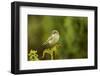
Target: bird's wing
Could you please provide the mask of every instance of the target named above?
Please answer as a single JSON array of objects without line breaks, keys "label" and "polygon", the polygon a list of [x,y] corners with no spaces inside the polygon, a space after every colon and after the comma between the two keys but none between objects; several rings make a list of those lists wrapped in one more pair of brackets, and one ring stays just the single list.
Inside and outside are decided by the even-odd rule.
[{"label": "bird's wing", "polygon": [[50,42],[53,38],[53,36],[50,36],[47,40],[47,41],[42,44],[45,45],[49,43],[49,40]]},{"label": "bird's wing", "polygon": [[47,41],[47,42],[52,40],[53,38],[53,36],[50,36]]}]

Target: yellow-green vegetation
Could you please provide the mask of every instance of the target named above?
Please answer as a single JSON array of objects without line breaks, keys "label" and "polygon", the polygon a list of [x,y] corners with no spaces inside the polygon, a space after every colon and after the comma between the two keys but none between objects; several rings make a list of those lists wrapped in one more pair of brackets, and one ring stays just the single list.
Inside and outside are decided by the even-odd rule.
[{"label": "yellow-green vegetation", "polygon": [[[54,56],[59,55],[57,53],[57,48],[61,45],[56,44],[55,46],[49,49],[49,48],[44,50],[43,53],[42,58],[44,58],[46,54],[49,54],[50,55],[50,59],[53,60],[54,60]],[[32,48],[28,54],[28,58],[30,61],[34,61],[39,60],[38,55],[36,50],[32,50]],[[55,54],[56,55],[54,55],[54,54]]]},{"label": "yellow-green vegetation", "polygon": [[50,55],[51,60],[55,59],[54,58],[54,53],[56,57],[57,53],[57,46],[59,45],[55,45],[55,46],[49,49],[45,49],[43,52],[43,56],[42,57],[43,59],[46,53]]},{"label": "yellow-green vegetation", "polygon": [[39,60],[38,57],[37,51],[31,49],[28,55],[28,59],[31,61]]},{"label": "yellow-green vegetation", "polygon": [[[29,55],[31,56],[28,55],[28,60],[47,60],[54,59],[52,60],[61,59],[73,59],[88,58],[88,47],[87,49],[88,45],[88,17],[74,16],[59,16],[43,15],[28,15],[28,47],[27,51],[28,49],[28,54],[31,54]],[[60,37],[58,42],[62,45],[62,47],[58,47],[56,48],[55,46],[51,48],[46,48],[43,46],[42,45],[48,38],[51,34],[52,30],[57,30],[59,33]],[[32,50],[33,51],[37,53],[31,53],[31,48]],[[55,55],[56,54],[58,55]],[[42,59],[43,58],[45,59]]]}]

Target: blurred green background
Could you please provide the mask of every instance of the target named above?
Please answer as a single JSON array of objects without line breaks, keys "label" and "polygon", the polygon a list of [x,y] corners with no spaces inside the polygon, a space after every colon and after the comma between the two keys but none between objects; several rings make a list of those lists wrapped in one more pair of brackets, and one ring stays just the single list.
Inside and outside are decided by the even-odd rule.
[{"label": "blurred green background", "polygon": [[38,56],[41,56],[43,53],[44,52],[40,50],[44,47],[40,46],[47,40],[50,35],[53,29],[54,30],[58,30],[60,34],[60,37],[59,44],[61,44],[61,47],[58,47],[57,52],[58,55],[57,55],[56,59],[72,59],[87,58],[88,56],[88,52],[87,47],[88,43],[87,39],[88,35],[88,18],[86,17],[69,16],[50,16],[44,15],[46,16],[42,15],[28,15],[28,53],[29,53],[31,49],[37,51]]}]

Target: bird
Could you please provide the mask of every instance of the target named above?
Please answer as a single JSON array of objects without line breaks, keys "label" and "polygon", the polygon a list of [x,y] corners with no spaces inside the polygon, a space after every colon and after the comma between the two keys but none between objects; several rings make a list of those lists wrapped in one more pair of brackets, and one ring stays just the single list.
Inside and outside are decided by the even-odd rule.
[{"label": "bird", "polygon": [[47,48],[51,48],[56,45],[59,40],[60,36],[58,31],[57,30],[53,30],[51,34],[48,38],[43,44],[43,46],[46,46]]},{"label": "bird", "polygon": [[[48,38],[43,44],[43,46],[44,46],[46,50],[44,50],[42,57],[43,58],[44,58],[46,53],[50,55],[52,60],[53,58],[54,60],[54,56],[53,55],[55,51],[51,49],[58,43],[60,37],[59,32],[57,30],[53,30],[51,34]],[[49,50],[48,51],[48,49],[49,49]]]}]

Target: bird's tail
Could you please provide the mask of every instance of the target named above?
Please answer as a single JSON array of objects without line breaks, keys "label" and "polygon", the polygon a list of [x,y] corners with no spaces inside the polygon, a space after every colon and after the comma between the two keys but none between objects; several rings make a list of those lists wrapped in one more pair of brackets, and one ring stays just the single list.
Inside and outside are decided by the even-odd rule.
[{"label": "bird's tail", "polygon": [[43,46],[47,45],[47,42],[45,42],[41,45]]}]

